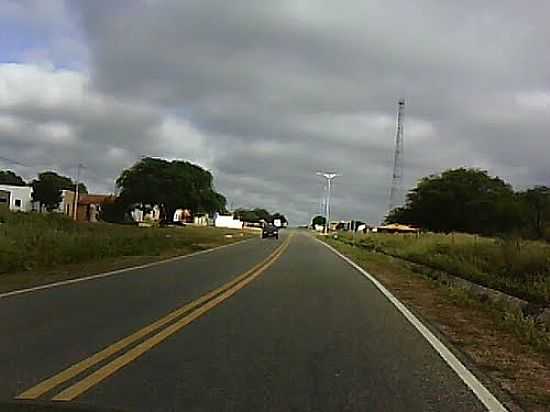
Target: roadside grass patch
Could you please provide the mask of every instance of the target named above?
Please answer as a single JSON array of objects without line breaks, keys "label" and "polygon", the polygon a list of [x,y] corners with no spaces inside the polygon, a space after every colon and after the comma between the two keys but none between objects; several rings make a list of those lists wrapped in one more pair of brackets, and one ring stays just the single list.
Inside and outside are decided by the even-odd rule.
[{"label": "roadside grass patch", "polygon": [[239,231],[206,227],[162,228],[142,228],[104,223],[89,224],[77,223],[64,216],[55,214],[13,213],[3,209],[0,213],[0,275],[13,272],[42,271],[63,265],[94,261],[126,256],[160,256],[166,254],[183,254],[239,240],[250,235],[236,236],[226,239],[225,234],[239,234]]},{"label": "roadside grass patch", "polygon": [[[408,235],[371,233],[363,235],[356,235],[356,245],[364,249],[401,258],[448,273],[535,303],[550,304],[550,244],[543,242],[527,241],[515,239],[507,239],[489,238],[464,234],[432,234]],[[343,234],[339,239],[345,243],[352,244],[351,234]]]}]

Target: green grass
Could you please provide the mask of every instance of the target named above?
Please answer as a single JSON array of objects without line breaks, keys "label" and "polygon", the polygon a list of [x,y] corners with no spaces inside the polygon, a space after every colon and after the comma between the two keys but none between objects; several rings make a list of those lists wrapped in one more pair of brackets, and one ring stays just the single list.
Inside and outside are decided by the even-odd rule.
[{"label": "green grass", "polygon": [[159,256],[169,254],[183,254],[231,242],[243,238],[239,236],[229,239],[224,235],[236,231],[202,227],[168,228],[139,228],[135,226],[126,226],[103,223],[91,224],[76,223],[64,216],[52,214],[11,213],[3,209],[0,213],[0,274],[29,271],[34,272],[41,271],[65,265],[87,262],[126,256]]},{"label": "green grass", "polygon": [[[499,290],[535,303],[550,304],[550,244],[541,242],[495,239],[463,234],[446,235],[439,234],[402,235],[373,233],[357,236],[356,245],[371,251],[380,252],[398,257],[464,278],[485,286]],[[351,242],[351,235],[343,235],[340,239],[345,242]]]}]

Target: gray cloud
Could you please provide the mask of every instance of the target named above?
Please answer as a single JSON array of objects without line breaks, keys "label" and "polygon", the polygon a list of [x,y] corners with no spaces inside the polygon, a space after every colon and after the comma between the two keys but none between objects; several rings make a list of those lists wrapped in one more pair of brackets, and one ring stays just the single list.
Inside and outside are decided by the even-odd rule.
[{"label": "gray cloud", "polygon": [[[536,0],[527,7],[512,0],[483,2],[399,1],[284,1],[278,2],[220,1],[144,1],[134,2],[68,2],[72,19],[80,24],[89,54],[87,74],[79,74],[85,87],[78,105],[63,101],[57,106],[38,107],[29,102],[11,106],[8,113],[38,126],[53,120],[69,125],[77,140],[55,142],[60,154],[83,157],[103,187],[124,167],[144,153],[199,161],[214,171],[218,187],[237,206],[262,206],[283,211],[299,224],[318,211],[321,184],[313,172],[319,169],[334,169],[345,175],[336,182],[333,211],[338,218],[354,216],[376,222],[384,216],[391,178],[395,110],[398,97],[407,98],[405,133],[406,186],[411,186],[419,176],[463,165],[485,168],[520,186],[550,182],[545,154],[550,115],[549,57],[545,43],[550,31],[545,21],[550,12],[548,3]],[[12,131],[12,139],[0,142],[8,149],[23,144],[22,136]]]}]

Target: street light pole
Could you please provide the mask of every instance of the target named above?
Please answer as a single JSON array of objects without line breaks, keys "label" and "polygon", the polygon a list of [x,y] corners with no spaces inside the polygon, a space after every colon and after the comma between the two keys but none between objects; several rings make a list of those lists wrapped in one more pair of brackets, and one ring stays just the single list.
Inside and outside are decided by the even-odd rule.
[{"label": "street light pole", "polygon": [[342,176],[342,175],[336,173],[328,172],[317,172],[316,175],[324,177],[327,181],[327,194],[325,216],[326,221],[325,224],[325,233],[328,234],[330,225],[330,202],[331,194],[332,180],[337,177]]},{"label": "street light pole", "polygon": [[80,172],[82,167],[83,169],[83,166],[80,162],[77,166],[77,175],[75,185],[75,193],[73,201],[73,218],[76,222],[77,218],[77,214],[79,197],[79,188]]}]

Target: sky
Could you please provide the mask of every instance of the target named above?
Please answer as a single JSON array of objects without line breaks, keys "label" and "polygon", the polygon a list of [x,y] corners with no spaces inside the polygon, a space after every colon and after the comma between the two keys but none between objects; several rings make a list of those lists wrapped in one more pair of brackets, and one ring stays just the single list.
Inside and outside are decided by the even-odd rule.
[{"label": "sky", "polygon": [[53,170],[74,177],[78,163],[83,163],[82,178],[93,193],[110,193],[120,172],[145,156],[189,160],[213,172],[216,189],[226,195],[230,207],[262,207],[284,213],[292,224],[307,224],[319,212],[324,184],[315,171],[333,171],[343,174],[334,181],[331,216],[337,219],[357,218],[372,223],[380,222],[387,211],[393,164],[397,102],[406,99],[404,126],[404,190],[413,187],[419,178],[455,167],[477,167],[499,176],[518,189],[550,183],[550,55],[548,51],[550,3],[542,0],[520,1],[362,0],[262,0],[119,0],[0,0],[0,169],[10,169],[31,180],[42,170]]}]

